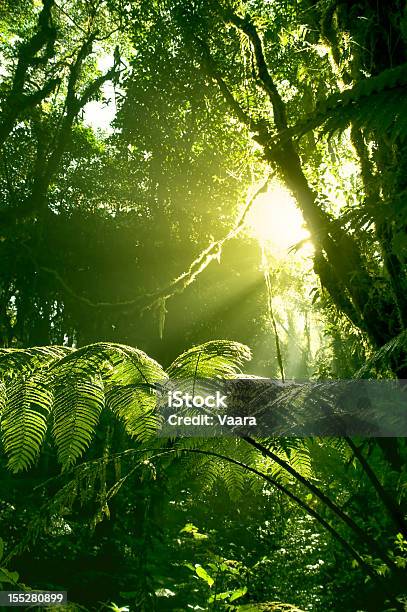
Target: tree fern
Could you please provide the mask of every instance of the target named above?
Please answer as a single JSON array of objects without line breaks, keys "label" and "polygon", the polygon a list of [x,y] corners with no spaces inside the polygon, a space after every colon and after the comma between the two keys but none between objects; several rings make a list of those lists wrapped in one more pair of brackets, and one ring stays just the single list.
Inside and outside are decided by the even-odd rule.
[{"label": "tree fern", "polygon": [[[3,413],[1,433],[10,468],[17,471],[27,468],[36,460],[49,422],[52,422],[52,434],[56,447],[59,460],[64,468],[71,466],[80,458],[90,445],[99,421],[100,414],[105,407],[124,423],[127,433],[142,441],[155,437],[159,421],[156,386],[172,377],[179,382],[183,379],[212,378],[230,378],[237,376],[244,361],[250,358],[250,350],[239,343],[223,340],[206,343],[188,350],[175,360],[166,373],[158,363],[136,348],[112,343],[97,343],[74,350],[63,347],[42,347],[31,349],[3,349],[0,354],[0,368],[3,391],[0,387],[0,408]],[[14,386],[9,387],[16,376],[20,376]]]}]

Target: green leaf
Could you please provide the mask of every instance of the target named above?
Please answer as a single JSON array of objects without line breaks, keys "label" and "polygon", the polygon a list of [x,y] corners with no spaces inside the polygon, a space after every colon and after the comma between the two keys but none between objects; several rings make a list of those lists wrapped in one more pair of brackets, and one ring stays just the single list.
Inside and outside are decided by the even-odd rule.
[{"label": "green leaf", "polygon": [[4,568],[0,568],[0,583],[18,584],[19,575],[18,572],[11,572]]},{"label": "green leaf", "polygon": [[199,577],[205,581],[209,586],[210,587],[212,587],[214,583],[214,579],[210,576],[202,566],[198,565],[195,566],[195,571],[198,576]]},{"label": "green leaf", "polygon": [[54,421],[53,434],[57,448],[58,458],[64,468],[70,467],[87,449],[94,435],[104,403],[104,389],[101,377],[82,378],[78,375],[58,381],[55,388],[54,411]]},{"label": "green leaf", "polygon": [[0,348],[0,375],[4,381],[15,376],[25,375],[48,367],[53,364],[58,362],[62,358],[73,350],[69,347],[53,346],[46,346],[42,347],[34,347],[25,349],[5,348]]},{"label": "green leaf", "polygon": [[180,533],[186,533],[190,534],[196,539],[200,540],[204,539],[208,539],[209,536],[205,534],[200,533],[197,527],[195,526],[191,523],[187,523],[184,527],[184,528],[180,530]]},{"label": "green leaf", "polygon": [[238,599],[246,594],[248,589],[247,588],[246,586],[245,586],[241,588],[235,591],[234,591],[229,600],[230,602],[234,601]]},{"label": "green leaf", "polygon": [[217,593],[208,598],[208,603],[212,603],[219,600],[224,600],[228,599],[233,591],[224,591],[226,592]]},{"label": "green leaf", "polygon": [[156,436],[160,425],[160,418],[157,412],[157,397],[155,391],[145,386],[135,385],[119,386],[115,387],[106,393],[106,406],[118,417],[122,420],[128,434],[140,441],[144,442]]}]

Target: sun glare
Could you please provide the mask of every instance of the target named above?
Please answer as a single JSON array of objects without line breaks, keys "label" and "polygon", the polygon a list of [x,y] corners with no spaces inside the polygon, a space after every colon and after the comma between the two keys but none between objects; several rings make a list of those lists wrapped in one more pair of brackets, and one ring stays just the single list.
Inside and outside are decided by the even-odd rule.
[{"label": "sun glare", "polygon": [[304,219],[289,191],[279,184],[273,184],[266,193],[260,194],[254,202],[247,216],[247,226],[251,235],[257,239],[260,243],[272,250],[277,251],[287,251],[295,245],[309,238],[309,233],[304,227]]}]

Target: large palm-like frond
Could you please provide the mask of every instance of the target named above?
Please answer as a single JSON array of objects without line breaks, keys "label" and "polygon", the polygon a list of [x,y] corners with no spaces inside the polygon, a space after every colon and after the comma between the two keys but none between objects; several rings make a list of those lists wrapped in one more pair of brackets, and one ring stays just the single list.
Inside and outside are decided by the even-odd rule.
[{"label": "large palm-like frond", "polygon": [[9,459],[9,467],[15,471],[28,468],[37,459],[49,422],[59,460],[65,468],[75,463],[89,447],[96,430],[102,410],[106,408],[123,422],[128,434],[142,441],[155,437],[160,418],[157,409],[157,387],[170,377],[177,381],[204,378],[232,378],[238,375],[245,360],[250,359],[250,350],[244,345],[232,341],[222,340],[209,342],[192,348],[176,359],[166,373],[158,363],[136,348],[112,343],[97,343],[75,350],[62,347],[42,347],[30,349],[3,349],[0,354],[0,409],[2,413],[1,432],[3,444]]},{"label": "large palm-like frond", "polygon": [[53,427],[52,431],[56,444],[59,460],[64,467],[68,467],[76,461],[88,447],[92,439],[104,405],[104,388],[102,376],[93,375],[88,377],[78,378],[73,375],[70,379],[65,377],[61,380],[56,379],[54,386]]},{"label": "large palm-like frond", "polygon": [[3,381],[23,374],[27,374],[49,366],[49,365],[58,361],[73,350],[69,347],[57,346],[45,346],[43,347],[36,347],[20,349],[14,348],[0,348],[0,377]]},{"label": "large palm-like frond", "polygon": [[[0,393],[1,433],[3,445],[9,460],[10,469],[17,471],[30,467],[38,456],[49,423],[52,422],[52,432],[60,462],[65,468],[74,463],[88,447],[94,435],[102,409],[106,405],[116,416],[124,421],[128,433],[143,438],[144,429],[148,429],[142,408],[152,407],[152,392],[148,385],[166,378],[166,374],[159,364],[141,351],[132,347],[109,343],[96,343],[77,350],[60,347],[36,347],[29,349],[2,349],[0,353],[0,370],[1,382]],[[129,401],[129,386],[133,388],[131,401]]]},{"label": "large palm-like frond", "polygon": [[48,346],[25,349],[0,349],[0,416],[1,420],[0,429],[4,448],[8,456],[8,466],[12,471],[17,472],[28,467],[34,463],[38,455],[46,433],[48,416],[52,405],[52,396],[45,373],[48,368],[73,350],[68,347],[56,346]]},{"label": "large palm-like frond", "polygon": [[110,343],[96,343],[82,348],[68,355],[53,366],[50,371],[52,385],[55,389],[53,416],[54,420],[53,431],[60,461],[63,465],[68,466],[75,462],[88,447],[93,437],[102,409],[106,405],[118,418],[122,419],[129,434],[144,439],[149,423],[149,411],[156,401],[153,392],[148,386],[167,378],[161,366],[142,351],[129,346]]}]

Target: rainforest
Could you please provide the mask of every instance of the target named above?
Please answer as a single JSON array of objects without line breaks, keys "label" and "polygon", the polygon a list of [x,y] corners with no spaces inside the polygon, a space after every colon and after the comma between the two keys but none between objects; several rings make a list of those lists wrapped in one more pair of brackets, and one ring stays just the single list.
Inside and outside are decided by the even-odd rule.
[{"label": "rainforest", "polygon": [[[0,0],[0,611],[16,606],[34,610],[141,612],[391,612],[407,610],[407,399],[407,6],[400,0]],[[172,395],[173,406],[161,406],[159,397]]]}]

